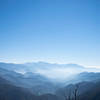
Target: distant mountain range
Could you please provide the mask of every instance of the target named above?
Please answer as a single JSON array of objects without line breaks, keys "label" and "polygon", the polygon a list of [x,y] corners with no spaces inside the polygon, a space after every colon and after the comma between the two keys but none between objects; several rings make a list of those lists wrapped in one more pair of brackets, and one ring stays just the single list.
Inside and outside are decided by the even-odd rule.
[{"label": "distant mountain range", "polygon": [[[0,100],[67,100],[67,98],[70,94],[71,99],[69,100],[74,100],[73,90],[74,91],[77,85],[78,87],[79,85],[77,96],[78,100],[100,100],[100,77],[100,73],[94,72],[90,72],[91,69],[86,68],[82,66],[75,64],[52,64],[41,62],[37,63],[18,64],[0,63],[0,91],[4,91],[0,93]],[[45,75],[50,74],[52,77],[52,78]],[[53,75],[58,75],[60,78],[59,78],[56,76],[55,76]],[[57,80],[62,78],[62,80]],[[55,77],[53,79],[53,76]],[[64,77],[67,76],[69,77]],[[68,72],[69,71],[71,72]],[[56,72],[58,73],[55,73]]]}]

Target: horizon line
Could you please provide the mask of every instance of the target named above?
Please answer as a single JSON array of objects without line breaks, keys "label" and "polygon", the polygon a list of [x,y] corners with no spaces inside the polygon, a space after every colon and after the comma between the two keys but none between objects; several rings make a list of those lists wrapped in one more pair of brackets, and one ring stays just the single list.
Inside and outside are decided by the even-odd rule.
[{"label": "horizon line", "polygon": [[100,66],[86,66],[81,64],[75,63],[64,63],[52,62],[39,60],[37,61],[33,60],[35,61],[31,61],[19,62],[15,62],[11,61],[13,62],[9,61],[0,61],[0,63],[15,64],[25,64],[38,63],[44,63],[53,64],[64,65],[71,64],[78,65],[82,66],[86,68],[100,68]]}]

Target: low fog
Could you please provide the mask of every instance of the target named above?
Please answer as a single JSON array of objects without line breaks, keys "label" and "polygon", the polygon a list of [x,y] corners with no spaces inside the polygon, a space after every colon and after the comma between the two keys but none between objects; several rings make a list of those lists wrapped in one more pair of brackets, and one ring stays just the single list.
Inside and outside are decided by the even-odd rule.
[{"label": "low fog", "polygon": [[[100,69],[98,68],[99,69],[95,68],[90,68],[84,67],[80,65],[74,64],[53,64],[41,62],[42,63],[38,62],[40,63],[36,63],[28,64],[29,69],[31,66],[31,68],[30,72],[42,75],[52,80],[55,80],[60,81],[69,79],[75,75],[76,75],[83,72],[100,72]],[[25,71],[23,70],[21,71],[20,72],[20,73],[25,74]]]}]

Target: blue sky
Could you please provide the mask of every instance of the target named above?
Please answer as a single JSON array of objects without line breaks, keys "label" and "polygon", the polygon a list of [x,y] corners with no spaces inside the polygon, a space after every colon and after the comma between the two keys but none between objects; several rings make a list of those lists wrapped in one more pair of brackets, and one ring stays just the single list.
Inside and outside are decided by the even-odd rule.
[{"label": "blue sky", "polygon": [[99,28],[100,22],[100,6],[99,8],[100,1],[98,0],[0,0],[0,53],[0,61],[11,62],[21,63],[26,62],[38,61],[42,61],[58,63],[75,63],[80,64],[86,66],[100,66],[100,32]]}]

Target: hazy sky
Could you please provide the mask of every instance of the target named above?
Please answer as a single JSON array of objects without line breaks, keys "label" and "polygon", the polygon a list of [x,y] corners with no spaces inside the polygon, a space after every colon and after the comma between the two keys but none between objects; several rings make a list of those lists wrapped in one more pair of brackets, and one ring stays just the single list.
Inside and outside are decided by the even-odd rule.
[{"label": "hazy sky", "polygon": [[0,0],[0,61],[13,62],[19,63],[37,61],[43,61],[59,63],[75,63],[80,64],[86,66],[100,66],[100,31],[99,27],[100,23],[100,0]]}]

